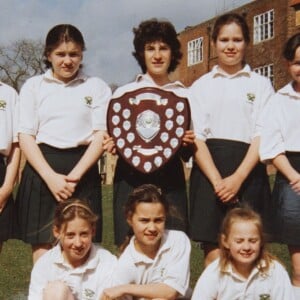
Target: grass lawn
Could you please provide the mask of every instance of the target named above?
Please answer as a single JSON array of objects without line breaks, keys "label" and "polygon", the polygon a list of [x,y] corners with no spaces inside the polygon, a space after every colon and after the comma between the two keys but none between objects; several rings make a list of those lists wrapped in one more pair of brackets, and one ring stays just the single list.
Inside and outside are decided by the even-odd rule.
[{"label": "grass lawn", "polygon": [[[30,277],[30,272],[32,267],[31,256],[31,247],[17,240],[11,240],[4,244],[2,252],[0,256],[0,300],[19,300],[28,299],[26,298]],[[113,252],[117,252],[113,244],[112,204],[111,202],[112,196],[112,191],[111,186],[103,186],[103,207],[104,217],[103,221],[104,225],[103,232],[103,246]],[[191,285],[193,287],[203,268],[203,256],[201,250],[197,244],[193,243],[192,245],[191,268]],[[270,245],[271,252],[279,257],[281,261],[287,265],[288,270],[290,270],[289,258],[286,246],[275,244]]]}]

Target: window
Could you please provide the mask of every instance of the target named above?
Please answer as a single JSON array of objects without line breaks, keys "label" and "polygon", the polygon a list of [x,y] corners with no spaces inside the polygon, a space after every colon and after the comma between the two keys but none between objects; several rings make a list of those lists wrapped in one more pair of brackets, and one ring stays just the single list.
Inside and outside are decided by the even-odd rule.
[{"label": "window", "polygon": [[188,42],[188,63],[187,61],[189,67],[190,66],[194,65],[203,61],[203,38],[201,37],[196,39],[195,39]]},{"label": "window", "polygon": [[271,81],[274,86],[274,79],[273,64],[269,64],[269,65],[260,66],[260,67],[254,69],[255,73],[256,71],[257,73],[267,77],[271,80]]},{"label": "window", "polygon": [[254,43],[258,43],[272,38],[274,37],[274,10],[271,10],[259,15],[254,16]]}]

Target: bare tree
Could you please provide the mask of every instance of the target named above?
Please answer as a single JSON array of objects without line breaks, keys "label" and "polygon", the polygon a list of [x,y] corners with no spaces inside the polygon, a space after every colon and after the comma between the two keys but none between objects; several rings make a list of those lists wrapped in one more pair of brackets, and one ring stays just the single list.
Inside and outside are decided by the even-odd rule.
[{"label": "bare tree", "polygon": [[8,46],[0,46],[0,80],[8,84],[13,87],[18,91],[26,79],[35,75],[44,73],[43,60],[43,44],[40,40],[36,41],[36,40],[23,39],[15,42]]}]

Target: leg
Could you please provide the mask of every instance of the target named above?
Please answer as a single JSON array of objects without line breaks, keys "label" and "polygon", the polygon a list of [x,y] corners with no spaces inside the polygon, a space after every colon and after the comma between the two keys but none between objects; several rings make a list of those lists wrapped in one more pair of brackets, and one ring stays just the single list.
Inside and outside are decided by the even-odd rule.
[{"label": "leg", "polygon": [[33,262],[34,265],[35,263],[38,259],[40,257],[46,252],[53,247],[52,246],[51,244],[39,244],[37,245],[32,245]]},{"label": "leg", "polygon": [[53,282],[49,282],[43,291],[43,300],[52,300],[54,299],[59,300],[75,300],[75,299],[70,289],[64,282],[60,281],[51,281]]},{"label": "leg", "polygon": [[206,267],[212,262],[220,256],[220,250],[217,245],[208,243],[203,243],[202,248],[204,252],[204,258],[205,256],[204,262],[204,266]]}]

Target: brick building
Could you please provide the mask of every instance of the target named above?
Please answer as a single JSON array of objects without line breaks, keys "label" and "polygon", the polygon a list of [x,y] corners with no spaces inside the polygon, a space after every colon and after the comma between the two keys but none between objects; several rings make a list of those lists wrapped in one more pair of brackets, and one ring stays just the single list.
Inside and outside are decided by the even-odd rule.
[{"label": "brick building", "polygon": [[[253,69],[271,79],[276,90],[280,88],[289,81],[289,79],[282,56],[282,48],[288,37],[300,30],[300,0],[255,0],[231,11],[244,15],[249,26],[251,41],[246,53],[246,60]],[[197,25],[188,27],[178,35],[182,45],[183,58],[180,65],[172,75],[172,78],[181,80],[186,86],[190,86],[198,77],[209,71],[216,62],[217,58],[214,50],[211,46],[211,32],[214,24],[215,18],[211,19]]]},{"label": "brick building", "polygon": [[[284,60],[282,57],[282,48],[288,37],[300,30],[300,0],[254,0],[249,3],[231,11],[244,15],[249,26],[251,41],[246,53],[246,60],[253,69],[271,79],[276,90],[280,88],[289,81],[289,77],[287,73]],[[216,54],[211,44],[211,32],[214,24],[215,18],[211,19],[197,25],[188,27],[183,31],[179,33],[179,37],[182,47],[183,57],[180,64],[172,75],[172,79],[177,79],[183,82],[186,86],[190,86],[197,78],[211,70],[216,63],[217,59]],[[114,169],[116,162],[116,157],[109,155],[102,167],[103,178],[105,183],[111,184],[113,179]],[[186,164],[185,172],[188,179],[191,164]],[[272,173],[274,169],[268,170]]]}]

